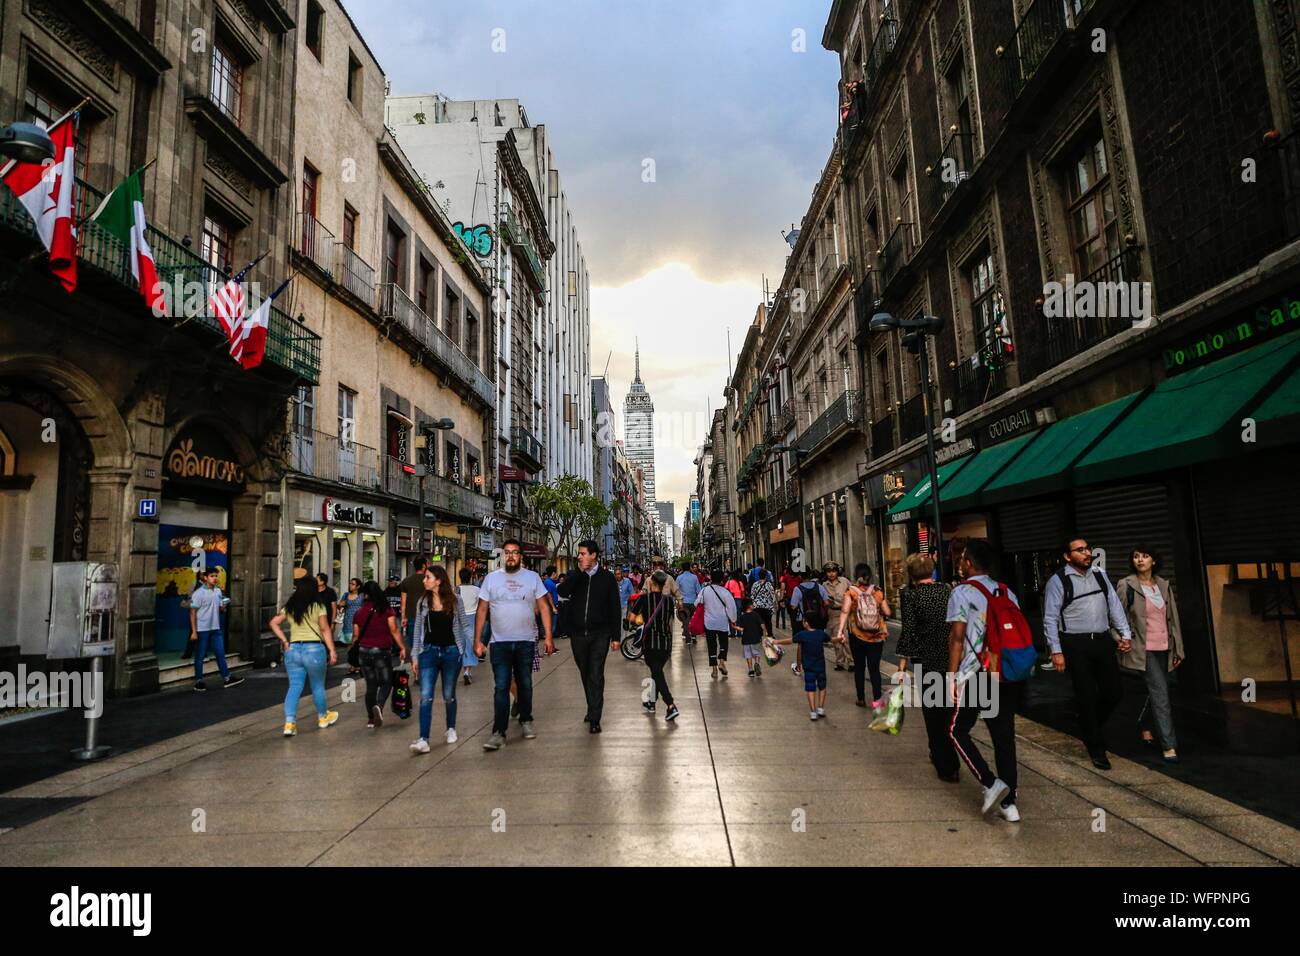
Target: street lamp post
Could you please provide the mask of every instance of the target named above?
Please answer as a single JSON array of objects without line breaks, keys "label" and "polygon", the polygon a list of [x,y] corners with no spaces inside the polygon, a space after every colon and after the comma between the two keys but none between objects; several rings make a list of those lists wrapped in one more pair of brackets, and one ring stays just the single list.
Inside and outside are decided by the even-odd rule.
[{"label": "street lamp post", "polygon": [[931,546],[935,555],[935,566],[940,582],[945,577],[943,564],[940,495],[934,439],[934,411],[931,397],[927,339],[939,332],[945,324],[941,317],[923,315],[915,319],[903,320],[887,312],[881,311],[873,315],[869,324],[869,332],[880,332],[896,329],[907,330],[902,340],[911,353],[919,355],[921,370],[923,407],[925,412],[927,453],[933,520],[933,530],[931,534]]},{"label": "street lamp post", "polygon": [[447,417],[422,424],[415,442],[416,448],[420,453],[420,460],[417,466],[419,509],[418,536],[417,554],[423,555],[423,535],[425,524],[425,514],[424,483],[427,472],[428,449],[429,439],[434,431],[455,429],[455,422]]},{"label": "street lamp post", "polygon": [[47,131],[34,124],[20,122],[0,127],[0,157],[9,158],[28,164],[42,163],[55,158],[55,147]]}]

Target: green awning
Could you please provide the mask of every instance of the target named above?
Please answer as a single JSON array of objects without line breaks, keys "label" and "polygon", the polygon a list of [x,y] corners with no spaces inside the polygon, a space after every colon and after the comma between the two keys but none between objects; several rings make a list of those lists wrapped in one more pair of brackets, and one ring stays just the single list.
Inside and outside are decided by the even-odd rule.
[{"label": "green awning", "polygon": [[1270,446],[1295,443],[1300,435],[1300,368],[1297,368],[1279,385],[1270,392],[1259,405],[1247,414],[1256,421],[1256,436],[1259,446]]},{"label": "green awning", "polygon": [[977,492],[995,476],[1042,432],[1032,432],[982,450],[975,456],[968,467],[941,488],[941,509],[950,513],[975,506],[978,502]]},{"label": "green awning", "polygon": [[1255,447],[1242,441],[1242,419],[1258,401],[1254,414],[1257,436],[1265,420],[1275,423],[1264,430],[1280,442],[1276,420],[1295,415],[1300,404],[1300,386],[1286,377],[1300,355],[1300,331],[1163,381],[1076,465],[1078,482],[1098,482],[1238,455]]},{"label": "green awning", "polygon": [[[928,473],[888,511],[888,522],[899,523],[924,517],[920,510],[930,501],[931,481]],[[937,477],[942,494],[948,481],[970,461],[977,456],[968,455],[944,464],[937,469]]]},{"label": "green awning", "polygon": [[1055,423],[1042,432],[1038,440],[982,489],[980,496],[985,504],[1037,496],[1061,490],[1069,486],[1072,466],[1123,416],[1137,403],[1143,393],[1135,393]]}]

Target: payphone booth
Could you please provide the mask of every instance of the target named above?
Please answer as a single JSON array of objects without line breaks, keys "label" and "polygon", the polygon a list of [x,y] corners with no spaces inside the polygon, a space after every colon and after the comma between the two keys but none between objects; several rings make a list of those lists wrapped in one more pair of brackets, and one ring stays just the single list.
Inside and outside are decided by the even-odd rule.
[{"label": "payphone booth", "polygon": [[98,759],[108,754],[111,748],[97,744],[97,726],[103,703],[103,660],[114,653],[113,624],[118,596],[118,571],[114,563],[84,562],[54,562],[53,572],[50,623],[47,659],[91,659],[90,698],[82,702],[87,714],[87,735],[85,747],[72,750],[73,758],[86,761]]}]

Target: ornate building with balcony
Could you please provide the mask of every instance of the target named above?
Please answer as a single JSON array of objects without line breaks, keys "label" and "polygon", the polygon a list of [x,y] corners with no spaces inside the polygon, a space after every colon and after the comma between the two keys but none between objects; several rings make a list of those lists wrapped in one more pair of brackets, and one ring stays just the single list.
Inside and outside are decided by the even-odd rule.
[{"label": "ornate building with balcony", "polygon": [[[46,660],[55,565],[87,561],[112,565],[118,583],[109,632],[114,654],[105,660],[107,685],[116,694],[156,690],[181,663],[190,625],[180,601],[195,584],[195,567],[216,567],[231,599],[226,646],[237,664],[259,656],[261,630],[277,600],[274,558],[281,511],[278,496],[285,402],[297,387],[318,380],[321,340],[278,306],[272,309],[265,360],[251,371],[231,360],[220,323],[207,305],[206,291],[269,249],[247,278],[265,293],[287,277],[292,208],[288,178],[292,100],[271,92],[294,68],[293,17],[283,3],[66,3],[34,0],[0,7],[0,125],[16,120],[51,124],[80,105],[76,158],[77,282],[68,293],[52,275],[31,218],[7,188],[0,187],[0,554],[8,570],[0,587],[0,668],[75,670],[86,662]],[[154,314],[133,277],[131,252],[89,218],[105,193],[152,160],[142,175],[148,234],[160,280],[173,291],[163,314]],[[190,38],[200,32],[210,43],[208,55],[194,55]]]},{"label": "ornate building with balcony", "polygon": [[[475,252],[469,249],[383,122],[386,77],[340,3],[304,0],[307,28],[298,33],[296,100],[314,107],[298,110],[294,141],[296,218],[289,245],[290,260],[301,272],[293,301],[307,328],[320,330],[325,338],[319,383],[301,385],[291,406],[290,467],[284,482],[281,587],[288,588],[294,567],[323,573],[341,594],[350,578],[383,582],[391,570],[405,576],[414,557],[424,553],[454,572],[470,559],[486,560],[499,541],[493,532],[497,463],[494,433],[496,390],[490,283]],[[449,418],[455,427],[432,431],[430,423]]]},{"label": "ornate building with balcony", "polygon": [[[1293,472],[1300,449],[1277,417],[1269,439],[1242,442],[1243,422],[1265,422],[1297,382],[1290,304],[1300,298],[1300,151],[1296,147],[1297,24],[1295,4],[1156,0],[834,0],[822,42],[841,59],[843,171],[867,450],[860,465],[873,535],[866,554],[891,596],[903,582],[903,559],[918,547],[943,550],[949,570],[964,540],[988,537],[1002,553],[1002,572],[1036,623],[1042,585],[1060,560],[1060,537],[1074,529],[1115,556],[1142,540],[1162,550],[1165,572],[1182,582],[1180,608],[1191,651],[1181,677],[1184,693],[1211,693],[1241,681],[1249,657],[1273,680],[1286,683],[1286,652],[1264,640],[1264,590],[1290,590],[1300,508],[1280,484]],[[871,333],[867,323],[878,310],[906,320],[932,314],[946,323],[930,341],[930,395],[923,395],[918,358],[898,331]],[[931,527],[925,439],[927,402],[935,413],[943,528]],[[1258,517],[1238,502],[1286,502],[1286,513]],[[1171,435],[1216,436],[1192,448]],[[1107,564],[1112,577],[1123,573],[1123,557]]]}]

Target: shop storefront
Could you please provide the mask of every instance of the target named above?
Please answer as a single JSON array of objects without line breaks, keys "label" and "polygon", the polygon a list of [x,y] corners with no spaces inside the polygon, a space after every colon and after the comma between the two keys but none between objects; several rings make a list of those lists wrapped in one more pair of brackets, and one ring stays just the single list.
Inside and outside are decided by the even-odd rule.
[{"label": "shop storefront", "polygon": [[351,577],[364,581],[374,580],[383,584],[386,574],[386,545],[389,510],[381,505],[296,490],[290,511],[293,516],[294,567],[301,567],[312,575],[324,573],[332,586],[342,595]]}]

